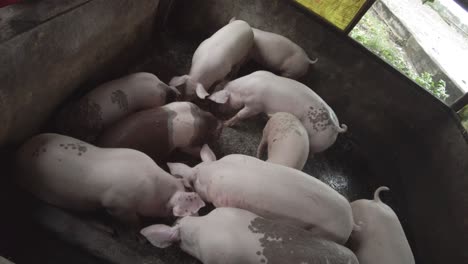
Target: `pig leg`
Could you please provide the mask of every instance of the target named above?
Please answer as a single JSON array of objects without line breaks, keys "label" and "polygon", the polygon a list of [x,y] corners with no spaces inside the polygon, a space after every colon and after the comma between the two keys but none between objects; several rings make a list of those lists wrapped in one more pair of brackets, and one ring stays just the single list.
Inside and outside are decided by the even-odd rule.
[{"label": "pig leg", "polygon": [[266,137],[262,137],[261,141],[257,149],[257,152],[256,157],[259,159],[261,159],[261,157],[264,151],[268,145],[268,143],[266,139],[264,138]]},{"label": "pig leg", "polygon": [[240,121],[246,119],[259,113],[259,112],[254,110],[251,108],[247,106],[243,106],[245,107],[239,111],[236,115],[229,120],[225,122],[225,126],[231,127],[238,123]]}]

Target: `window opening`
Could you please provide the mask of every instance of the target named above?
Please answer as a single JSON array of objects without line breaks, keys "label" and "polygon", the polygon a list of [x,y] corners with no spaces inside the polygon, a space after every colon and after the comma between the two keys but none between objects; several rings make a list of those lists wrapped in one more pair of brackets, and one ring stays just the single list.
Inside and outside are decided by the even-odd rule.
[{"label": "window opening", "polygon": [[352,30],[349,35],[385,61],[440,99],[450,105],[463,96],[468,90],[468,13],[454,1],[450,0],[377,0]]}]

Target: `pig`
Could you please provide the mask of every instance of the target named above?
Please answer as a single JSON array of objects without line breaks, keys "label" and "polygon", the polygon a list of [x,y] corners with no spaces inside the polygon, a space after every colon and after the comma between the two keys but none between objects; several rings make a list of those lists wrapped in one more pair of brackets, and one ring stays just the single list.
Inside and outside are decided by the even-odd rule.
[{"label": "pig", "polygon": [[414,264],[415,260],[401,224],[397,216],[391,208],[382,202],[379,195],[381,191],[389,191],[388,187],[382,186],[375,191],[373,200],[368,200],[364,199],[355,201],[351,203],[353,215],[356,227],[353,231],[349,240],[349,246],[355,252],[360,264],[372,264],[376,263],[383,264]]},{"label": "pig", "polygon": [[307,132],[302,124],[294,115],[288,113],[281,112],[273,114],[267,123],[263,131],[263,135],[257,151],[257,158],[260,158],[265,148],[268,147],[268,157],[267,162],[271,162],[300,170],[302,170],[308,158],[309,152],[309,141]]},{"label": "pig", "polygon": [[17,152],[17,158],[19,173],[17,180],[19,185],[41,200],[57,207],[83,212],[104,209],[119,220],[133,226],[138,225],[140,216],[151,217],[186,216],[196,213],[205,204],[196,193],[186,192],[183,182],[169,174],[156,165],[147,155],[138,151],[129,149],[102,149],[73,138],[57,134],[48,133],[38,135],[27,141]]},{"label": "pig", "polygon": [[263,217],[284,222],[309,230],[314,234],[341,244],[347,241],[354,225],[350,205],[346,198],[321,181],[302,172],[288,167],[263,161],[253,157],[238,154],[228,155],[217,161],[215,155],[208,146],[204,145],[200,154],[203,162],[193,168],[181,163],[168,163],[171,174],[177,177],[182,177],[187,188],[191,187],[200,195],[203,200],[211,203],[216,207],[233,207],[248,210]]},{"label": "pig", "polygon": [[221,82],[229,75],[234,75],[242,63],[246,61],[253,44],[254,35],[249,25],[245,21],[238,20],[226,25],[200,44],[193,56],[191,68],[188,75],[179,76],[172,79],[169,84],[177,88],[181,93],[185,101],[192,101],[197,98],[205,99],[209,95],[207,90]]},{"label": "pig", "polygon": [[[311,60],[303,49],[291,40],[281,35],[254,28],[252,28],[254,35],[254,44],[250,55],[253,60],[272,71],[279,73],[281,76],[293,79],[297,79],[303,76],[308,72],[309,66],[316,63],[319,59]],[[235,18],[230,20],[235,22]]]},{"label": "pig", "polygon": [[176,100],[179,94],[178,90],[165,84],[154,75],[150,73],[142,72],[138,72],[103,84],[94,89],[79,100],[69,105],[63,109],[57,118],[56,122],[57,132],[68,135],[91,143],[94,142],[101,132],[110,125],[134,112],[155,107],[161,106]]},{"label": "pig", "polygon": [[133,114],[111,126],[99,137],[97,145],[101,147],[122,148],[132,148],[143,152],[152,158],[157,161],[161,161],[168,157],[168,155],[177,149],[190,154],[198,156],[202,145],[213,141],[219,137],[223,127],[223,124],[209,112],[202,111],[199,107],[192,103],[188,102],[174,102],[161,107],[143,111]]},{"label": "pig", "polygon": [[312,153],[317,153],[322,152],[331,146],[336,140],[338,134],[346,132],[348,127],[344,124],[340,126],[337,116],[328,104],[319,96],[307,86],[297,81],[276,75],[270,72],[264,71],[258,71],[248,75],[237,79],[228,83],[223,90],[217,92],[212,94],[209,99],[219,104],[224,104],[215,111],[226,112],[234,110],[239,111],[232,118],[225,122],[225,125],[232,126],[242,120],[263,112],[269,115],[279,112],[286,112],[292,114],[298,118],[308,132],[310,151]]},{"label": "pig", "polygon": [[311,233],[293,226],[269,220],[242,209],[232,208],[217,208],[205,216],[201,217],[188,216],[180,219],[173,227],[165,225],[152,225],[141,230],[141,234],[147,238],[150,243],[159,248],[165,248],[177,242],[183,251],[193,256],[205,264],[260,264],[264,263],[275,264],[293,264],[316,263],[341,264],[358,264],[356,257],[350,250],[336,243],[316,237]]}]

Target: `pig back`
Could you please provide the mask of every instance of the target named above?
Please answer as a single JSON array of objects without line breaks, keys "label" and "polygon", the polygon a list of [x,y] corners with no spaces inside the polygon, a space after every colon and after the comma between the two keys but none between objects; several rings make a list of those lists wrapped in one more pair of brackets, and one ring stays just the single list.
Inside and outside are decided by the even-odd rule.
[{"label": "pig back", "polygon": [[268,162],[274,163],[301,170],[306,162],[309,154],[309,141],[307,132],[300,121],[293,115],[288,113],[287,113],[277,113],[270,118],[264,130],[264,136],[268,143]]},{"label": "pig back", "polygon": [[177,116],[177,113],[165,107],[161,107],[142,111],[131,115],[106,129],[98,139],[98,146],[109,148],[129,148],[138,150],[146,154],[156,160],[164,159],[174,148],[173,137],[172,138],[174,118]]},{"label": "pig back", "polygon": [[[335,243],[317,238],[310,232],[288,225],[263,218],[244,210],[233,208],[217,208],[209,214],[203,217],[190,217],[188,221],[182,220],[181,225],[182,248],[187,251],[189,243],[193,248],[197,248],[198,252],[188,250],[189,254],[198,253],[197,257],[204,263],[213,264],[236,263],[255,264],[268,263],[281,264],[288,263],[292,264],[315,263],[358,264],[356,258],[351,251]],[[187,236],[196,240],[187,241],[188,243],[184,245],[184,241]]]},{"label": "pig back", "polygon": [[[196,51],[193,58],[194,61],[206,56],[213,57],[224,55],[224,57],[217,57],[221,61],[226,59],[234,64],[238,61],[241,61],[249,52],[253,44],[254,36],[253,31],[245,21],[237,20],[226,25],[216,32],[208,39],[202,42]],[[220,54],[216,53],[220,51]]]},{"label": "pig back", "polygon": [[353,231],[350,237],[349,246],[356,254],[361,264],[369,264],[376,263],[389,264],[393,263],[410,264],[414,264],[415,260],[401,224],[397,216],[391,208],[382,202],[377,202],[370,200],[359,200],[351,203],[354,221],[360,227],[358,231]]},{"label": "pig back", "polygon": [[249,25],[243,21],[235,21],[220,29],[209,38],[201,43],[193,55],[190,76],[204,85],[205,89],[209,89],[217,81],[224,79],[231,71],[234,67],[245,61],[253,44],[253,33]]},{"label": "pig back", "polygon": [[195,187],[200,194],[217,207],[234,207],[244,209],[267,218],[281,220],[312,231],[338,242],[344,243],[351,232],[353,224],[350,205],[346,199],[326,184],[300,171],[280,165],[265,162],[255,158],[243,155],[229,155],[220,160],[199,168],[198,177]]},{"label": "pig back", "polygon": [[94,173],[98,168],[107,162],[104,162],[107,153],[91,145],[76,139],[55,134],[41,134],[31,139],[20,148],[17,153],[17,166],[19,171],[17,180],[20,185],[39,198],[55,205],[74,209],[93,208],[98,206],[99,202],[98,195],[102,190],[101,178],[95,177]]},{"label": "pig back", "polygon": [[263,105],[265,113],[270,115],[280,112],[284,112],[292,114],[297,117],[300,121],[304,123],[304,119],[310,106],[317,107],[325,103],[317,94],[304,84],[288,78],[282,77],[266,71],[258,71],[245,77],[245,79],[250,79],[252,82],[249,89],[253,89],[259,102],[256,102]]},{"label": "pig back", "polygon": [[168,101],[173,101],[175,98],[175,92],[171,91],[168,86],[161,82],[155,75],[148,73],[136,73],[103,84],[91,91],[78,101],[71,103],[60,112],[56,119],[56,126],[59,132],[65,134],[90,142],[94,142],[101,132],[110,125],[136,111],[164,105]]},{"label": "pig back", "polygon": [[180,223],[181,241],[181,248],[186,252],[197,258],[205,264],[211,264],[260,263],[259,255],[257,253],[260,249],[259,236],[249,231],[249,224],[256,216],[249,212],[243,210],[232,208],[216,208],[207,215],[200,217],[186,217],[182,219]]}]

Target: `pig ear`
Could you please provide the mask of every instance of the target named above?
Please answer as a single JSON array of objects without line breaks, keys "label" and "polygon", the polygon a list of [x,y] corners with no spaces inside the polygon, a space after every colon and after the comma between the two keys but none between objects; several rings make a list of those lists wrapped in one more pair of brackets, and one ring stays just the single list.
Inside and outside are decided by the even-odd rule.
[{"label": "pig ear", "polygon": [[235,17],[234,17],[230,19],[229,23],[231,23],[235,21],[236,20],[238,19]]},{"label": "pig ear", "polygon": [[173,215],[177,217],[182,217],[194,215],[199,211],[199,209],[205,206],[205,203],[200,197],[197,193],[191,192],[192,193],[178,191],[172,197],[170,202],[173,207]]},{"label": "pig ear", "polygon": [[207,162],[216,161],[216,157],[214,153],[211,149],[207,144],[204,144],[200,152],[200,156],[203,162]]},{"label": "pig ear", "polygon": [[168,86],[168,88],[174,92],[175,92],[176,95],[179,96],[181,95],[181,93],[178,89],[173,86]]},{"label": "pig ear", "polygon": [[176,87],[186,83],[189,78],[189,76],[187,75],[182,75],[184,76],[173,77],[169,83],[169,86]]},{"label": "pig ear", "polygon": [[201,83],[197,83],[196,88],[196,93],[199,98],[204,99],[209,96],[209,94]]},{"label": "pig ear", "polygon": [[167,163],[167,164],[172,175],[182,177],[182,181],[185,187],[189,188],[192,187],[190,182],[194,175],[194,170],[188,166],[182,163]]},{"label": "pig ear", "polygon": [[154,225],[144,228],[140,232],[151,244],[159,248],[166,248],[170,246],[174,243],[180,241],[180,234],[178,226],[171,227],[166,225],[161,225],[157,224],[159,225]]},{"label": "pig ear", "polygon": [[213,94],[209,97],[209,100],[213,101],[219,104],[223,104],[227,103],[228,100],[230,96],[230,94],[229,92],[225,90],[221,90]]}]

